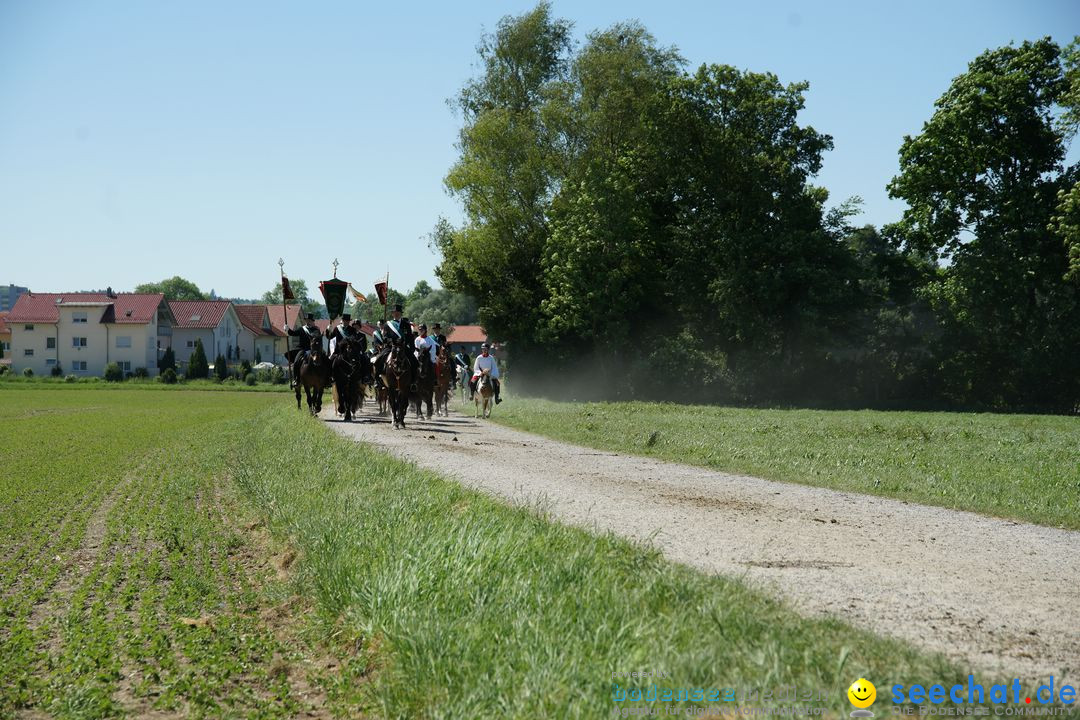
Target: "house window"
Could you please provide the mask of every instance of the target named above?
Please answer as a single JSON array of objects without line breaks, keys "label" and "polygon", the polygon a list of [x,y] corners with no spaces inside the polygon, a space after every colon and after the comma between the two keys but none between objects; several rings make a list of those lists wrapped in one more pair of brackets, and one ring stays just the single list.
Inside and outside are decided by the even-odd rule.
[{"label": "house window", "polygon": [[72,364],[72,369],[76,371],[87,371],[87,361],[74,361]]},{"label": "house window", "polygon": [[24,326],[24,330],[27,331],[33,331],[34,329],[34,325],[32,324],[25,324]]},{"label": "house window", "polygon": [[185,347],[192,348],[194,347],[194,341],[192,340],[188,340]]},{"label": "house window", "polygon": [[33,349],[29,348],[25,349],[24,350],[24,356],[25,356],[29,357],[34,355],[34,353]]},{"label": "house window", "polygon": [[10,342],[4,341],[5,342],[0,342],[0,346],[6,351],[10,351]]},{"label": "house window", "polygon": [[86,312],[73,312],[72,319],[72,323],[81,323],[85,324],[88,320]]},{"label": "house window", "polygon": [[54,358],[47,358],[46,361],[46,366],[54,366],[57,364],[57,360]]},{"label": "house window", "polygon": [[132,336],[116,336],[116,348],[128,348],[132,347]]},{"label": "house window", "polygon": [[72,347],[87,347],[87,337],[72,337]]},{"label": "house window", "polygon": [[47,345],[47,349],[56,349],[56,337],[49,337],[46,339]]},{"label": "house window", "polygon": [[131,361],[122,361],[118,363],[118,364],[121,369],[126,373],[131,372]]}]

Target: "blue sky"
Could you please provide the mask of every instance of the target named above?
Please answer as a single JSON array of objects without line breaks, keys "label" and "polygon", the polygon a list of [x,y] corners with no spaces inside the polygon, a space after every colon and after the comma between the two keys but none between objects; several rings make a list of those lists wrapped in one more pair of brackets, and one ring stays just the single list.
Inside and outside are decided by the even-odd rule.
[{"label": "blue sky", "polygon": [[[178,274],[226,296],[256,297],[275,283],[279,256],[290,276],[313,281],[331,276],[331,259],[340,259],[339,275],[363,290],[389,269],[392,286],[406,290],[423,278],[436,285],[426,236],[440,214],[459,220],[459,207],[443,190],[442,179],[456,156],[454,144],[460,121],[445,103],[475,71],[475,45],[502,15],[522,13],[533,3],[202,2],[0,0],[0,284],[16,283],[42,292],[111,286],[119,290]],[[1080,31],[1080,2],[1073,0],[1022,2],[626,2],[554,3],[554,13],[574,22],[577,37],[625,19],[638,19],[665,45],[677,46],[693,68],[706,61],[777,74],[783,82],[810,81],[803,121],[835,137],[816,183],[829,188],[834,203],[855,194],[865,198],[863,221],[879,224],[895,220],[904,208],[886,197],[885,185],[897,170],[897,151],[904,134],[917,133],[951,80],[983,49],[1048,35],[1063,43]]]}]

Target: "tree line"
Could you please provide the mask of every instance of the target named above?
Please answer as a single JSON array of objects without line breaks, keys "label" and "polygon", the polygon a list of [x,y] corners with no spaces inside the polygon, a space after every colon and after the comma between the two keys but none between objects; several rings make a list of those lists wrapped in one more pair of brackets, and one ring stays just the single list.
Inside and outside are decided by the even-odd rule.
[{"label": "tree line", "polygon": [[1080,123],[1080,41],[1061,47],[1048,38],[986,51],[939,98],[921,132],[899,143],[899,170],[887,190],[908,205],[899,221],[880,227],[856,224],[858,197],[830,206],[827,189],[812,184],[833,139],[798,120],[809,85],[715,63],[688,70],[686,61],[636,22],[619,23],[575,45],[569,24],[543,3],[524,15],[504,18],[479,44],[480,71],[452,101],[462,119],[458,158],[444,181],[465,211],[461,226],[440,218],[430,237],[441,258],[436,273],[444,287],[476,298],[480,320],[491,335],[510,342],[520,382],[553,374],[574,395],[735,403],[899,407],[943,407],[1075,412],[1080,405],[1080,166],[1065,164],[1066,150]]}]

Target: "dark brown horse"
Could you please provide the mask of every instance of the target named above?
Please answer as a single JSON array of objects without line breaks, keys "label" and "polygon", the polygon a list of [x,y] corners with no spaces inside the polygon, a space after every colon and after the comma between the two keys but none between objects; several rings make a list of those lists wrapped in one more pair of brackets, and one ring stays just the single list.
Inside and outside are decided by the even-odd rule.
[{"label": "dark brown horse", "polygon": [[320,344],[311,350],[301,365],[297,384],[295,392],[298,410],[301,406],[301,385],[305,393],[308,407],[312,415],[317,415],[321,410],[322,396],[325,389],[331,384],[331,370],[329,360]]},{"label": "dark brown horse", "polygon": [[435,376],[435,386],[434,393],[436,414],[442,416],[448,416],[451,380],[455,371],[445,344],[439,348]]},{"label": "dark brown horse", "polygon": [[360,343],[355,340],[341,340],[331,362],[331,371],[334,387],[334,398],[338,414],[344,414],[344,422],[351,422],[355,413],[361,409],[364,395],[361,380],[367,376],[370,361],[360,348]]},{"label": "dark brown horse", "polygon": [[409,348],[400,345],[395,347],[385,362],[385,374],[391,412],[393,416],[395,428],[405,428],[405,417],[408,410],[411,388],[415,381],[412,364],[408,356],[413,351]]}]

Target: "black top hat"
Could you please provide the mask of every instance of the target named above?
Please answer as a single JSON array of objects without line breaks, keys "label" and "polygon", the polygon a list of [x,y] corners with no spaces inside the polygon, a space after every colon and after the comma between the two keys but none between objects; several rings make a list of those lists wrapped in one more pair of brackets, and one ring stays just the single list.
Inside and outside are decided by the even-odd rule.
[{"label": "black top hat", "polygon": [[422,331],[426,331],[428,329],[426,324],[423,324],[423,323],[419,325],[419,329]]},{"label": "black top hat", "polygon": [[395,312],[403,312],[402,306],[399,304],[395,304],[393,310]]},{"label": "black top hat", "polygon": [[306,315],[306,320],[313,321],[314,319],[314,315],[313,313],[309,313],[307,314]]},{"label": "black top hat", "polygon": [[343,321],[349,321],[351,318],[351,314],[349,313],[342,313],[341,317]]}]

